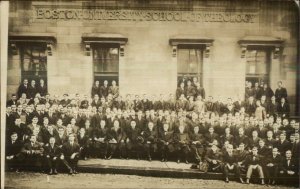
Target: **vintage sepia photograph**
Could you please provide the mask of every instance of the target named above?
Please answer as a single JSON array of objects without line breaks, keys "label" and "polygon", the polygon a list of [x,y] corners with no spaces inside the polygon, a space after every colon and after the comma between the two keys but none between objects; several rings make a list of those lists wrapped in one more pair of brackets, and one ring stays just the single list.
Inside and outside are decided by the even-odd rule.
[{"label": "vintage sepia photograph", "polygon": [[299,16],[299,0],[52,0],[11,0],[0,2],[1,50],[1,187],[13,189],[34,188],[87,188],[222,188],[235,189],[266,188],[290,189],[299,188],[300,123]]}]

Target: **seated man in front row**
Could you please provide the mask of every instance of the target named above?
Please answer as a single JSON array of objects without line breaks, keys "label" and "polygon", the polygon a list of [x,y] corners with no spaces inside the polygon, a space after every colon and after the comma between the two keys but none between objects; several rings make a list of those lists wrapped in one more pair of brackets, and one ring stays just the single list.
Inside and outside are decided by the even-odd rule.
[{"label": "seated man in front row", "polygon": [[78,143],[75,143],[75,138],[74,134],[69,134],[69,141],[63,144],[62,149],[62,154],[60,158],[64,164],[68,169],[69,170],[69,174],[76,174],[78,173],[76,169],[77,169],[77,165],[79,158],[79,156],[80,148]]},{"label": "seated man in front row", "polygon": [[264,185],[264,175],[263,171],[262,164],[263,157],[258,154],[258,150],[257,147],[253,147],[252,150],[252,154],[248,155],[245,161],[245,164],[249,166],[248,167],[246,175],[246,183],[249,184],[250,179],[252,175],[253,170],[257,171],[261,180],[261,184]]},{"label": "seated man in front row", "polygon": [[284,179],[284,183],[287,184],[297,184],[299,181],[299,167],[297,159],[292,157],[292,153],[291,150],[287,150],[285,154],[285,158],[282,158],[282,159],[279,170],[279,177]]},{"label": "seated man in front row", "polygon": [[207,161],[209,165],[208,170],[214,172],[220,172],[222,168],[222,155],[219,148],[214,144],[213,144],[210,149],[209,148],[205,156],[205,160]]},{"label": "seated man in front row", "polygon": [[27,169],[41,171],[42,163],[42,161],[44,150],[41,144],[42,143],[37,142],[36,136],[35,135],[31,135],[30,137],[30,141],[25,144],[24,145],[21,151],[24,157],[25,161],[25,167],[23,168]]},{"label": "seated man in front row", "polygon": [[241,183],[244,183],[243,179],[241,177],[240,172],[240,168],[237,163],[238,161],[237,155],[235,154],[233,154],[233,145],[231,144],[230,143],[227,147],[226,151],[223,157],[224,168],[225,182],[227,182],[228,184],[229,180],[228,175],[230,171],[234,171],[235,174],[239,179]]},{"label": "seated man in front row", "polygon": [[50,176],[52,174],[57,174],[57,166],[59,159],[61,155],[61,148],[56,144],[55,139],[54,137],[50,137],[49,142],[49,144],[46,144],[44,148],[45,149],[45,153],[44,153],[48,167]]},{"label": "seated man in front row", "polygon": [[21,158],[20,154],[22,145],[19,139],[18,140],[18,135],[16,132],[12,132],[14,133],[11,133],[11,136],[9,141],[7,141],[6,146],[6,166],[8,170],[12,170],[18,172],[18,171],[21,161],[20,157]]}]

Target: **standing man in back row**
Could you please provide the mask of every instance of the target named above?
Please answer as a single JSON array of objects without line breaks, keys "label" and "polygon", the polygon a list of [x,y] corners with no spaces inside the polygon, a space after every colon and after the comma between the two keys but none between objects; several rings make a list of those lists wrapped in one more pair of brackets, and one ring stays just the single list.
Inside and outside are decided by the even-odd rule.
[{"label": "standing man in back row", "polygon": [[276,102],[280,103],[281,99],[281,98],[285,98],[286,102],[287,100],[287,92],[286,87],[285,89],[282,85],[282,81],[278,81],[278,87],[275,92],[275,94]]}]

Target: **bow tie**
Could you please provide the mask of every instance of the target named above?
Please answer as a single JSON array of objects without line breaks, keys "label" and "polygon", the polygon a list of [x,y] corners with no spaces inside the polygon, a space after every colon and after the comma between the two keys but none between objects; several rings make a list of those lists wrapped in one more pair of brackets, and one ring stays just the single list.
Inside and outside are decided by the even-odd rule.
[{"label": "bow tie", "polygon": [[291,158],[287,158],[287,160],[291,160]]}]

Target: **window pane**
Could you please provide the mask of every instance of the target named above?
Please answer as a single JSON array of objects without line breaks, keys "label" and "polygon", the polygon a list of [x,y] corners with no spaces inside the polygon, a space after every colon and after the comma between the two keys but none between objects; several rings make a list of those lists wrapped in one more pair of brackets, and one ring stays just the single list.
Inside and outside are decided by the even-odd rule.
[{"label": "window pane", "polygon": [[256,65],[257,65],[256,68],[256,72],[259,74],[267,74],[267,68],[266,53],[265,51],[259,51],[257,52]]},{"label": "window pane", "polygon": [[179,49],[178,52],[178,73],[188,73],[189,71],[189,49]]},{"label": "window pane", "polygon": [[247,63],[246,68],[246,74],[268,74],[267,67],[267,52],[263,50],[248,50],[246,54]]},{"label": "window pane", "polygon": [[47,69],[47,58],[44,47],[39,45],[37,46],[32,45],[34,44],[28,44],[28,45],[21,47],[23,48],[21,56],[22,58],[21,62],[22,64],[23,71],[27,72],[25,71],[37,72],[37,73],[33,73],[36,75],[42,75],[38,73],[39,71],[46,71]]},{"label": "window pane", "polygon": [[202,72],[202,51],[199,49],[178,49],[178,62],[177,60],[178,73],[187,74],[201,74]]},{"label": "window pane", "polygon": [[110,47],[96,47],[93,51],[94,68],[94,72],[118,72],[119,60],[119,50],[118,48]]}]

